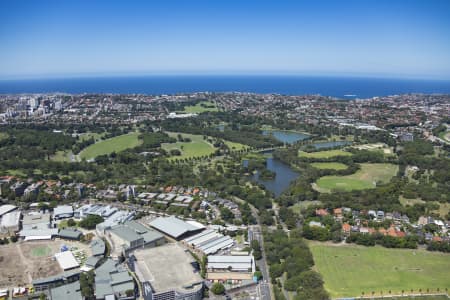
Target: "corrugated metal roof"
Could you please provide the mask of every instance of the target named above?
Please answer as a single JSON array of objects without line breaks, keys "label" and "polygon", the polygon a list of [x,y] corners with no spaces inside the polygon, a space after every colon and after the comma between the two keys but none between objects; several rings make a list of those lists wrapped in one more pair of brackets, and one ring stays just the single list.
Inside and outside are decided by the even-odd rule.
[{"label": "corrugated metal roof", "polygon": [[177,238],[190,231],[195,231],[200,229],[179,219],[173,216],[169,217],[161,217],[157,218],[148,224],[153,227],[160,231],[165,233],[175,238]]}]

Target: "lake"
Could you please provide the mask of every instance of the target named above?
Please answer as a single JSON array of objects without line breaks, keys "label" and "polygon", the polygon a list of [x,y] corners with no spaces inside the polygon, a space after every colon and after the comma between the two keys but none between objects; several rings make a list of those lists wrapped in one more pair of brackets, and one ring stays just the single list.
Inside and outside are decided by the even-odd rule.
[{"label": "lake", "polygon": [[349,141],[331,141],[329,142],[322,142],[311,144],[314,148],[319,149],[335,148],[334,147],[349,145],[353,143]]},{"label": "lake", "polygon": [[262,133],[264,135],[273,135],[273,137],[280,141],[284,143],[291,144],[295,143],[295,142],[303,140],[309,138],[309,135],[298,132],[293,131],[277,130],[263,130]]},{"label": "lake", "polygon": [[[300,176],[300,173],[296,172],[289,166],[269,156],[266,161],[266,167],[267,169],[276,173],[276,178],[269,180],[263,180],[259,178],[258,172],[252,176],[252,179],[260,184],[264,185],[266,189],[274,193],[275,197],[280,196],[290,185],[290,183]],[[248,161],[244,160],[243,164],[244,168],[248,163]]]}]

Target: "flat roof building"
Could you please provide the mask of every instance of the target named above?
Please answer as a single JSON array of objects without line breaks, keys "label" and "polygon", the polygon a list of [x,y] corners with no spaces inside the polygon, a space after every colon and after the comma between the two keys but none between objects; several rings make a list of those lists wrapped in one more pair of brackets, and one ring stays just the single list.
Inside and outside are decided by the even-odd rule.
[{"label": "flat roof building", "polygon": [[76,260],[72,252],[70,251],[66,251],[58,253],[57,254],[56,252],[55,257],[60,266],[64,271],[73,269],[79,267],[79,263]]},{"label": "flat roof building", "polygon": [[42,229],[49,229],[51,226],[51,215],[48,213],[32,213],[34,214],[30,214],[24,215],[22,222],[22,226],[23,230]]},{"label": "flat roof building", "polygon": [[149,223],[150,226],[163,233],[175,239],[179,240],[192,234],[198,233],[204,229],[204,226],[201,227],[184,221],[173,216],[168,217],[159,217]]},{"label": "flat roof building", "polygon": [[180,299],[200,300],[203,296],[203,280],[199,274],[199,270],[194,267],[196,262],[192,255],[176,243],[171,243],[162,246],[153,248],[136,250],[133,254],[135,259],[133,260],[135,272],[142,286],[143,294],[145,300],[176,300]]},{"label": "flat roof building", "polygon": [[53,212],[53,216],[55,219],[59,219],[70,218],[74,216],[74,211],[72,206],[68,205],[62,205],[64,206],[59,206],[55,207]]},{"label": "flat roof building", "polygon": [[58,234],[60,238],[71,240],[80,240],[82,236],[82,232],[74,228],[67,228],[65,229],[61,229]]},{"label": "flat roof building", "polygon": [[154,247],[165,243],[165,238],[162,234],[139,223],[135,221],[130,221],[120,224],[112,227],[105,232],[107,232],[106,236],[109,238],[113,245],[113,249],[117,251],[121,251],[121,253],[114,253],[117,255],[122,254],[126,256],[131,251],[137,248]]},{"label": "flat roof building", "polygon": [[252,255],[241,255],[237,256],[229,255],[208,255],[207,272],[207,279],[212,281],[221,280],[235,280],[242,281],[246,280],[250,281],[253,277],[253,274],[256,270],[255,263],[254,259]]},{"label": "flat roof building", "polygon": [[52,288],[51,287],[50,294],[50,299],[53,300],[78,300],[83,299],[81,292],[80,283],[79,281],[75,281],[75,282],[60,286]]}]

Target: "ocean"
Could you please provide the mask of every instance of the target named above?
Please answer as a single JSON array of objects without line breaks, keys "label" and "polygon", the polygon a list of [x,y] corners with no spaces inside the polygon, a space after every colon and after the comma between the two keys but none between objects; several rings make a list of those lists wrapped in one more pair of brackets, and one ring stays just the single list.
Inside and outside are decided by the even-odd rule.
[{"label": "ocean", "polygon": [[427,93],[450,94],[450,81],[402,79],[332,77],[284,76],[232,76],[204,75],[200,76],[194,75],[168,76],[138,76],[116,77],[98,77],[20,80],[0,80],[0,94],[17,93],[36,93],[59,92],[76,94],[85,93],[144,94],[155,95],[200,92],[235,92],[272,93],[290,95],[318,94],[343,99],[365,98],[410,93]]}]

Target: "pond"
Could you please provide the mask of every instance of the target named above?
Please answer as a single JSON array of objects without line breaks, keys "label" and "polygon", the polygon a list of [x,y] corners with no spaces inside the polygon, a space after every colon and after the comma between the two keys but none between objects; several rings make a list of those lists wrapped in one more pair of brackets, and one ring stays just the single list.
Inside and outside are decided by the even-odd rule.
[{"label": "pond", "polygon": [[295,143],[295,142],[303,140],[309,138],[309,135],[298,132],[293,131],[275,130],[263,130],[262,133],[264,135],[273,135],[273,137],[280,141],[284,143],[291,144]]},{"label": "pond", "polygon": [[312,144],[311,144],[314,148],[319,149],[323,149],[332,148],[340,146],[343,146],[348,145],[353,143],[349,141],[330,141],[328,142],[320,142]]},{"label": "pond", "polygon": [[[295,180],[300,174],[292,169],[289,165],[287,165],[280,161],[269,156],[266,160],[266,167],[267,169],[276,173],[275,179],[266,180],[260,179],[257,171],[252,177],[252,179],[260,184],[264,185],[266,189],[274,193],[275,197],[279,196],[286,190],[287,190],[291,182]],[[248,161],[244,159],[243,164],[244,168],[248,165]]]}]

